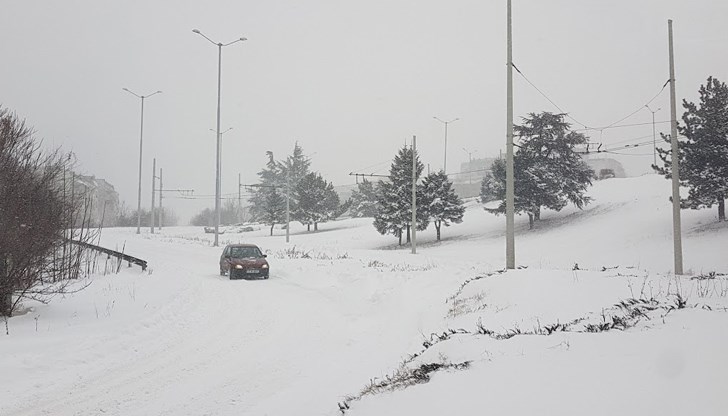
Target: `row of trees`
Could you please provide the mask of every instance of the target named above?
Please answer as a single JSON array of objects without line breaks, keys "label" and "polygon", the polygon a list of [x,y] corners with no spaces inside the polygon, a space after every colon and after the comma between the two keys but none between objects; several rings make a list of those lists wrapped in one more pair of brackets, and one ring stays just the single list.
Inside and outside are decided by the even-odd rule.
[{"label": "row of trees", "polygon": [[464,213],[464,207],[461,199],[455,194],[452,183],[442,171],[431,173],[420,180],[424,166],[419,160],[419,156],[412,149],[405,146],[399,150],[390,168],[389,180],[374,182],[364,180],[353,193],[351,199],[351,214],[357,217],[373,217],[376,230],[383,235],[391,234],[398,238],[400,246],[405,235],[406,242],[410,242],[412,211],[412,188],[413,156],[417,183],[415,189],[417,202],[416,211],[417,230],[425,230],[432,221],[436,229],[437,240],[441,240],[441,229],[443,225],[448,226],[452,223],[461,223]]},{"label": "row of trees", "polygon": [[[583,134],[570,131],[570,125],[564,121],[564,114],[543,113],[529,114],[515,130],[518,137],[517,151],[514,156],[515,190],[515,211],[528,214],[531,228],[539,220],[542,208],[559,211],[570,202],[581,208],[591,201],[586,192],[595,174],[578,154],[577,149],[588,142]],[[374,182],[364,180],[353,193],[351,199],[351,214],[357,217],[374,217],[374,227],[382,234],[392,234],[398,238],[401,246],[403,238],[409,243],[412,217],[412,181],[413,157],[415,157],[417,210],[416,215],[417,230],[425,230],[430,223],[434,224],[439,242],[442,227],[461,222],[464,214],[463,201],[455,194],[452,183],[444,172],[440,171],[429,174],[420,180],[424,166],[411,149],[404,146],[396,155],[390,169],[389,180]],[[485,203],[495,200],[502,201],[495,207],[486,210],[497,215],[505,212],[506,167],[504,160],[497,160],[483,180],[481,187],[481,201]]]},{"label": "row of trees", "polygon": [[[539,218],[542,208],[559,211],[570,202],[580,209],[592,200],[586,193],[595,174],[581,158],[577,150],[589,141],[584,135],[570,130],[570,125],[564,121],[565,114],[539,113],[532,113],[523,119],[523,123],[514,127],[517,140],[514,164],[515,212],[528,214],[530,229]],[[718,221],[726,221],[725,200],[728,195],[728,85],[710,76],[705,84],[700,86],[698,104],[683,99],[682,123],[677,126],[679,134],[678,149],[680,184],[688,189],[687,197],[681,199],[681,207],[695,209],[717,207]],[[485,209],[496,214],[505,213],[506,162],[499,158],[481,183],[481,202],[500,201],[497,207]],[[672,151],[657,148],[663,166],[652,165],[653,169],[667,178],[672,179]],[[668,144],[672,141],[669,135],[662,134],[663,140]]]},{"label": "row of trees", "polygon": [[[130,210],[126,205],[122,204],[119,209],[118,217],[112,226],[123,227],[136,227],[137,223],[137,210]],[[178,225],[178,217],[174,211],[167,207],[162,207],[162,226],[168,227]],[[148,227],[151,222],[150,210],[143,208],[141,210],[141,224],[145,225]],[[159,209],[157,206],[155,213],[155,226],[159,225]]]},{"label": "row of trees", "polygon": [[349,202],[342,203],[331,182],[326,181],[319,173],[310,171],[310,160],[305,155],[301,146],[296,143],[292,154],[282,161],[275,161],[272,152],[267,152],[268,160],[265,166],[258,174],[260,181],[256,186],[250,199],[251,205],[250,209],[253,220],[269,225],[272,236],[274,226],[285,222],[287,203],[289,206],[290,220],[299,222],[307,226],[308,230],[318,231],[318,224],[337,218],[349,208]]}]

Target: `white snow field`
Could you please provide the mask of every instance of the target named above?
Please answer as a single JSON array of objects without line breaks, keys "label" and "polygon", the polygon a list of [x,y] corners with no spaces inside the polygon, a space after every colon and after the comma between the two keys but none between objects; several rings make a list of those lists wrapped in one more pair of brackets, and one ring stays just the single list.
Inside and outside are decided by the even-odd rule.
[{"label": "white snow field", "polygon": [[278,227],[270,238],[267,226],[252,232],[223,234],[222,242],[253,242],[269,253],[270,280],[232,281],[218,275],[217,262],[222,248],[211,247],[211,235],[196,227],[173,227],[151,235],[147,227],[139,237],[133,229],[103,229],[100,244],[149,260],[148,272],[124,265],[118,274],[94,275],[84,291],[57,297],[47,306],[25,300],[23,314],[9,319],[0,336],[0,415],[419,415],[649,415],[728,415],[728,277],[728,222],[718,223],[715,209],[682,212],[686,276],[673,277],[670,183],[661,177],[650,176],[600,181],[588,192],[595,200],[582,211],[570,207],[559,213],[546,212],[535,230],[527,231],[527,217],[517,217],[517,263],[528,268],[498,274],[504,263],[504,218],[485,213],[480,204],[469,201],[464,223],[442,229],[443,242],[435,242],[434,227],[418,234],[418,255],[411,255],[409,247],[397,247],[395,237],[378,235],[368,219],[349,219],[322,224],[318,233],[306,233],[300,223],[292,226],[291,244],[285,244],[284,231]]}]

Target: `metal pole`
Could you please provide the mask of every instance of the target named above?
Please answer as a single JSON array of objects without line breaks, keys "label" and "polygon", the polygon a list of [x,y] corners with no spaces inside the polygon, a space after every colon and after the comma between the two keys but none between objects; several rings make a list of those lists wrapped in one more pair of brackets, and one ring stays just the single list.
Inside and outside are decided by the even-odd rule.
[{"label": "metal pole", "polygon": [[514,217],[514,173],[513,134],[513,115],[512,54],[512,21],[511,0],[507,0],[507,5],[507,144],[506,167],[506,269],[515,269]]},{"label": "metal pole", "polygon": [[164,169],[160,168],[160,174],[159,178],[160,182],[159,191],[159,214],[158,229],[160,232],[162,228],[163,216],[163,205],[162,201],[163,197],[163,170]]},{"label": "metal pole", "polygon": [[143,131],[144,109],[144,101],[145,97],[141,95],[141,112],[140,133],[139,156],[139,162],[138,185],[138,195],[137,218],[137,227],[136,234],[140,234],[141,218],[141,195],[142,173],[142,161],[143,139]]},{"label": "metal pole", "polygon": [[674,59],[673,46],[673,39],[672,20],[668,20],[669,44],[670,84],[671,129],[671,158],[672,188],[673,228],[674,250],[674,266],[676,275],[683,275],[683,270],[682,246],[681,237],[681,223],[679,181],[679,158],[676,101]]},{"label": "metal pole", "polygon": [[241,175],[239,172],[238,179],[238,217],[239,215],[238,221],[243,222],[242,214],[241,195]]},{"label": "metal pole", "polygon": [[656,147],[656,138],[655,119],[655,113],[661,110],[661,108],[659,108],[653,111],[646,103],[645,107],[652,113],[652,120],[653,142],[653,164],[657,166]]},{"label": "metal pole", "polygon": [[656,142],[655,121],[655,114],[656,113],[652,112],[652,120],[653,140],[653,164],[657,166],[656,153]]},{"label": "metal pole", "polygon": [[417,163],[416,152],[416,136],[413,135],[412,142],[412,160],[413,158],[412,167],[412,215],[411,226],[412,248],[412,254],[416,254],[416,229],[417,223],[416,210],[417,212],[416,199]]},{"label": "metal pole", "polygon": [[221,181],[221,156],[220,151],[221,143],[220,126],[221,80],[221,60],[222,44],[218,42],[218,84],[217,107],[216,143],[216,182],[214,226],[215,230],[214,242],[213,246],[218,247],[220,216]]},{"label": "metal pole", "polygon": [[444,143],[445,147],[444,152],[444,165],[443,170],[445,174],[447,171],[446,167],[447,161],[447,146],[448,130],[448,126],[449,122],[445,122],[445,136]]},{"label": "metal pole", "polygon": [[286,173],[286,242],[287,244],[290,240],[290,183],[290,170],[291,166],[289,166]]},{"label": "metal pole", "polygon": [[[455,118],[451,120],[447,121],[445,121],[436,116],[432,117],[445,125],[445,135],[444,139],[445,144],[444,157],[443,172],[446,173],[447,171],[446,167],[447,161],[447,147],[448,129],[448,125],[451,123],[459,120],[459,118]],[[406,138],[405,140],[405,147],[406,145]]]},{"label": "metal pole", "polygon": [[155,205],[155,200],[156,168],[156,158],[153,159],[152,183],[151,207],[150,214],[150,232],[154,235],[154,227]]}]

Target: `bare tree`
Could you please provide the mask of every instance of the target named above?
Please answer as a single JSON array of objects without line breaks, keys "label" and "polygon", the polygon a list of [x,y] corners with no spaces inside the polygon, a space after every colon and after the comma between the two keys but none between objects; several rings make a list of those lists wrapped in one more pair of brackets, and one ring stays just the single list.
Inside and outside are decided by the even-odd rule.
[{"label": "bare tree", "polygon": [[84,275],[84,264],[88,263],[84,247],[74,242],[89,242],[95,237],[90,227],[91,199],[77,190],[74,184],[74,175],[71,170],[72,158],[70,154],[61,154],[58,150],[48,153],[42,151],[39,142],[33,139],[33,131],[13,114],[0,107],[0,316],[10,316],[23,298],[46,302],[55,294],[68,292],[70,284]]}]

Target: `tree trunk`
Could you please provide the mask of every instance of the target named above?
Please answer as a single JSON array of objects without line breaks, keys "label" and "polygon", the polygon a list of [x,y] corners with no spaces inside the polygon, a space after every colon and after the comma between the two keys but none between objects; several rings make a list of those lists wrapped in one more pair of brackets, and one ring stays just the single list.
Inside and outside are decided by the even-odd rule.
[{"label": "tree trunk", "polygon": [[441,237],[440,231],[441,229],[441,222],[439,221],[435,221],[434,223],[436,228],[437,240],[438,241],[440,241]]},{"label": "tree trunk", "polygon": [[719,201],[718,206],[718,220],[721,221],[725,221],[726,217],[725,216],[725,201],[722,197]]},{"label": "tree trunk", "polygon": [[273,236],[273,232],[274,226],[276,224],[272,224],[270,230],[270,236]]},{"label": "tree trunk", "polygon": [[537,208],[536,209],[534,212],[534,220],[536,221],[540,221],[540,208],[541,207]]},{"label": "tree trunk", "polygon": [[13,303],[12,300],[12,293],[0,293],[0,316],[10,317]]},{"label": "tree trunk", "polygon": [[[6,292],[3,290],[9,290],[9,287],[4,287],[0,292],[0,316],[10,317],[13,303],[12,302],[12,290]],[[7,281],[7,264],[4,255],[0,255],[0,279],[2,279],[6,285],[10,285]]]},{"label": "tree trunk", "polygon": [[529,221],[529,230],[534,228],[534,214],[531,212],[528,213]]},{"label": "tree trunk", "polygon": [[312,224],[308,223],[307,224],[307,231],[309,232],[311,231],[310,226]]},{"label": "tree trunk", "polygon": [[406,243],[410,243],[411,240],[410,235],[410,227],[411,226],[407,225],[406,230]]},{"label": "tree trunk", "polygon": [[399,241],[399,246],[403,245],[402,244],[402,232],[400,229],[397,233],[397,234]]},{"label": "tree trunk", "polygon": [[314,222],[314,232],[318,231],[318,226],[317,228],[318,223],[316,222]]}]

